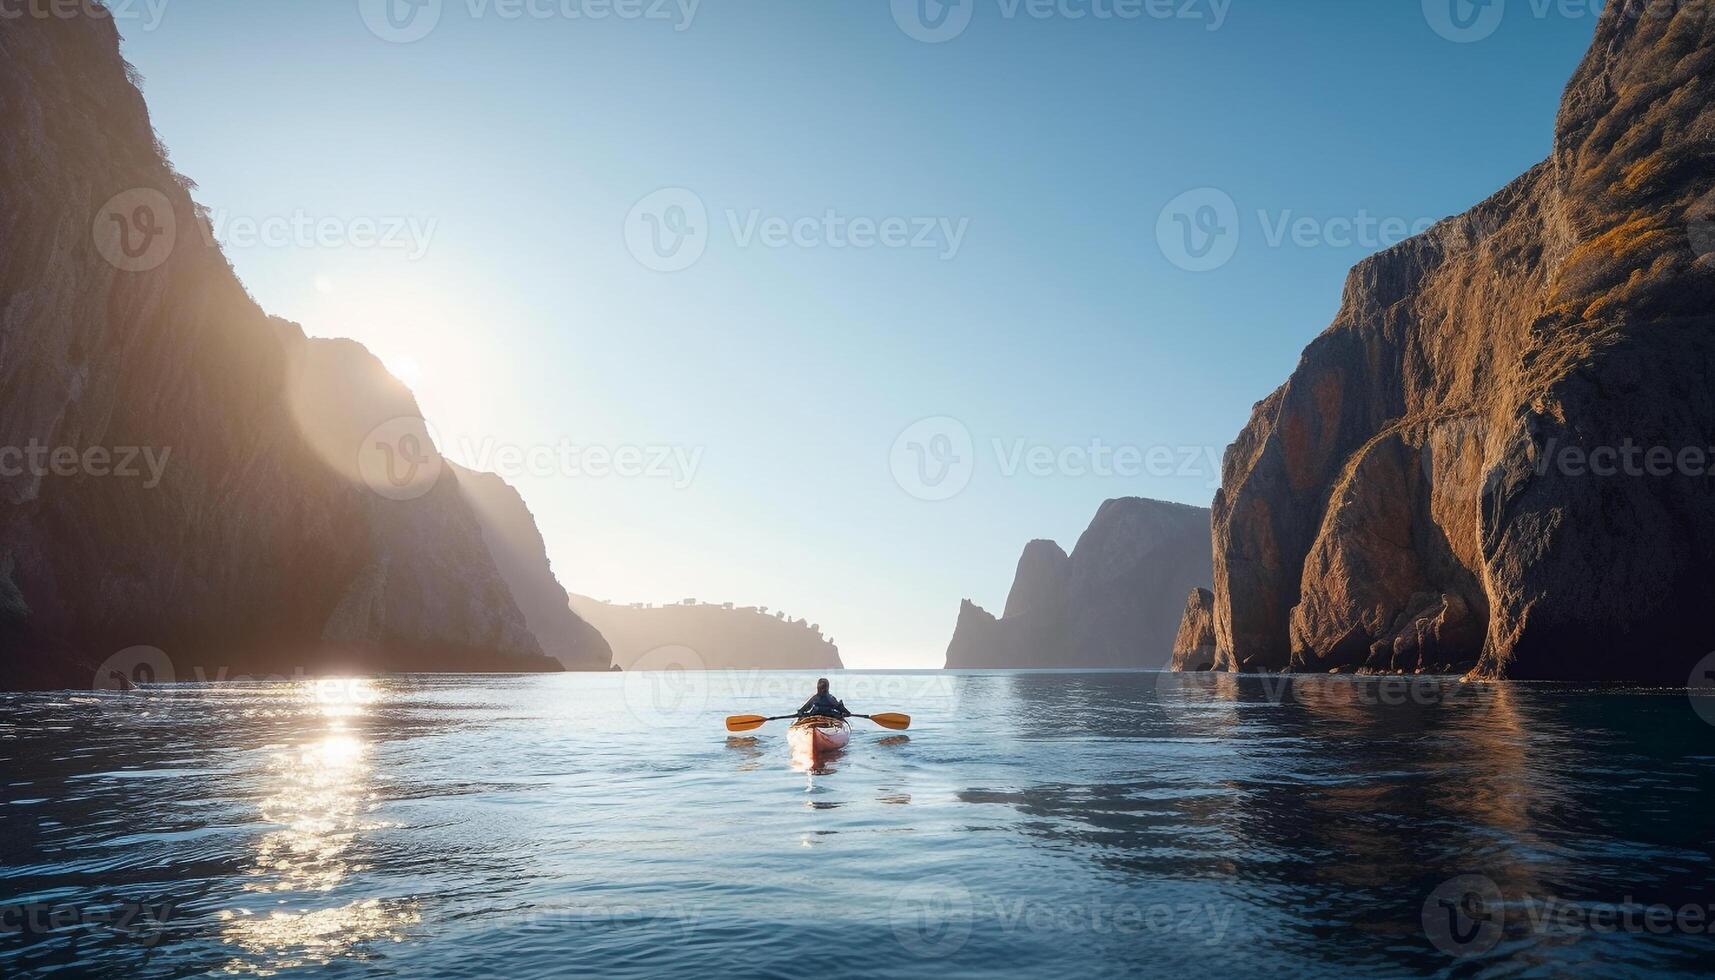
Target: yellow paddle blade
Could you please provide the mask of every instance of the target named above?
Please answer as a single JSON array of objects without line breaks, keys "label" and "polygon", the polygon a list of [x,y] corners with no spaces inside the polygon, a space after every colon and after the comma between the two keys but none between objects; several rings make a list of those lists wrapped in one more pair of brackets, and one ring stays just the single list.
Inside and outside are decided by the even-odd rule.
[{"label": "yellow paddle blade", "polygon": [[870,720],[885,728],[895,730],[903,730],[908,729],[911,723],[911,719],[909,715],[898,713],[884,713],[870,716]]},{"label": "yellow paddle blade", "polygon": [[737,715],[726,718],[726,729],[733,732],[750,731],[761,727],[767,720],[764,716],[754,715]]}]

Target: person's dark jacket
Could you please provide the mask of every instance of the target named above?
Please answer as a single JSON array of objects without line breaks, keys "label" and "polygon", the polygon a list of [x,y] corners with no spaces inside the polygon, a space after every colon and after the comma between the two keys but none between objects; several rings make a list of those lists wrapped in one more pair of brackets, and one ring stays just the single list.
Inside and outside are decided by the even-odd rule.
[{"label": "person's dark jacket", "polygon": [[842,702],[829,693],[819,692],[808,700],[797,712],[798,717],[818,716],[844,718],[851,715]]}]

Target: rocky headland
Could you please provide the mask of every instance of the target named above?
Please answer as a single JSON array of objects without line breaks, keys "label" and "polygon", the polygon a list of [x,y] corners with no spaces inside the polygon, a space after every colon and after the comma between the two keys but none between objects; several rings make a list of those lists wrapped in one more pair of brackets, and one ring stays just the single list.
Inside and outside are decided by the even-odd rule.
[{"label": "rocky headland", "polygon": [[[844,667],[833,639],[823,635],[820,625],[761,607],[745,607],[688,600],[668,605],[610,603],[575,594],[570,597],[571,609],[594,626],[611,645],[614,665],[622,669],[660,669],[669,665],[723,669],[839,670]],[[661,664],[654,664],[649,655],[661,650]]]},{"label": "rocky headland", "polygon": [[1590,51],[1564,92],[1550,157],[1469,212],[1362,262],[1351,272],[1336,321],[1307,348],[1289,380],[1261,403],[1225,457],[1222,486],[1214,503],[1214,667],[1228,671],[1467,672],[1486,677],[1685,682],[1692,664],[1715,647],[1715,565],[1706,560],[1715,540],[1715,214],[1715,22],[1697,5],[1616,2],[1605,7]]}]

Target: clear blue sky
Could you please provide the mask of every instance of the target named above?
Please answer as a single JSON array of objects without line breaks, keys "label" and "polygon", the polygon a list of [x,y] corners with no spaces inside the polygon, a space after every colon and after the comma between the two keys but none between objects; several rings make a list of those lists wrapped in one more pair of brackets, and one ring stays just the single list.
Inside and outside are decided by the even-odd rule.
[{"label": "clear blue sky", "polygon": [[[942,44],[921,43],[899,25],[917,8],[874,0],[704,0],[690,19],[564,17],[606,8],[601,0],[539,2],[536,16],[500,17],[500,0],[446,0],[432,32],[410,44],[378,39],[355,0],[224,3],[175,0],[156,23],[121,22],[162,139],[228,231],[292,216],[343,223],[329,240],[233,241],[228,255],[262,306],[319,334],[362,340],[415,386],[444,447],[665,446],[700,455],[693,479],[572,475],[561,464],[507,473],[533,508],[568,587],[617,601],[703,599],[766,604],[823,624],[853,666],[939,666],[962,596],[998,608],[1024,542],[1050,536],[1069,548],[1104,498],[1134,494],[1207,505],[1215,484],[1206,462],[1186,477],[1149,465],[1136,475],[1006,471],[1013,447],[1172,447],[1219,453],[1335,313],[1345,272],[1378,242],[1345,241],[1335,220],[1367,214],[1407,223],[1459,213],[1547,155],[1559,93],[1594,31],[1594,15],[1568,16],[1516,0],[1470,44],[1442,38],[1417,0],[1233,0],[1216,31],[1210,0],[1175,0],[1200,18],[1034,16],[1011,0],[973,0],[964,32]],[[964,230],[958,249],[846,248],[765,245],[743,237],[749,219],[820,217],[943,219]],[[892,452],[902,430],[930,415],[956,418],[973,439],[970,485],[948,501],[917,500],[896,478]],[[1228,195],[1238,214],[1236,254],[1213,271],[1190,272],[1168,259],[1157,233],[1164,205],[1203,186]],[[634,204],[666,187],[686,187],[707,210],[701,259],[679,272],[648,269],[627,242]],[[422,249],[363,247],[358,220],[410,218],[432,231]],[[1307,218],[1340,241],[1270,242],[1281,219]],[[1059,9],[1113,11],[1113,1],[1066,0]]]}]

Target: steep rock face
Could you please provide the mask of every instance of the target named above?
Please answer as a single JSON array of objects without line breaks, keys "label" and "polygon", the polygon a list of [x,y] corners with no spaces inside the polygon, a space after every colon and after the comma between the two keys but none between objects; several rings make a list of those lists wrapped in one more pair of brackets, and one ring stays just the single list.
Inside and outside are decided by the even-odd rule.
[{"label": "steep rock face", "polygon": [[544,651],[572,670],[607,670],[612,661],[612,651],[600,632],[573,612],[568,604],[568,593],[553,573],[543,538],[528,507],[517,491],[496,475],[472,471],[453,464],[458,486],[477,518],[488,550],[529,628]]},{"label": "steep rock face", "polygon": [[438,456],[414,396],[361,345],[349,340],[312,339],[293,346],[287,368],[286,403],[298,437],[309,446],[321,464],[351,486],[364,488],[355,501],[364,514],[363,560],[322,629],[321,644],[334,650],[381,651],[384,664],[394,659],[384,651],[408,652],[452,643],[452,647],[538,657],[542,651],[497,568],[483,531],[462,487],[464,476]]},{"label": "steep rock face", "polygon": [[1170,668],[1175,671],[1207,671],[1214,667],[1216,656],[1216,645],[1214,625],[1214,595],[1208,588],[1192,589],[1187,601],[1179,629],[1174,641]]},{"label": "steep rock face", "polygon": [[961,600],[960,610],[946,656],[945,668],[1052,666],[1038,661],[1044,660],[1051,639],[1050,630],[1054,616],[1019,618],[1001,626],[1002,621],[967,597]]},{"label": "steep rock face", "polygon": [[966,599],[948,650],[947,667],[1149,667],[1167,664],[1187,589],[1212,581],[1209,559],[1209,510],[1134,497],[1106,501],[1069,556],[1050,542],[1032,542],[1022,555],[1004,615],[999,620]]},{"label": "steep rock face", "polygon": [[[837,646],[821,632],[820,625],[769,613],[766,609],[702,603],[649,606],[615,605],[575,594],[570,597],[571,609],[601,632],[613,649],[613,663],[623,669],[661,669],[672,664],[720,669],[843,669]],[[682,656],[682,647],[694,651],[694,659]],[[660,663],[651,653],[666,650]]]},{"label": "steep rock face", "polygon": [[1336,322],[1309,346],[1289,381],[1260,404],[1227,454],[1214,510],[1217,665],[1228,670],[1466,670],[1493,676],[1683,680],[1692,663],[1715,645],[1715,626],[1700,612],[1715,599],[1715,568],[1701,557],[1715,541],[1715,490],[1704,458],[1715,441],[1715,222],[1714,22],[1689,9],[1615,2],[1605,10],[1591,51],[1565,92],[1552,157],[1467,214],[1367,260],[1352,270]]},{"label": "steep rock face", "polygon": [[424,484],[422,494],[381,495],[362,472],[376,450],[368,426],[398,416],[387,437],[439,464],[410,395],[356,345],[308,341],[298,326],[262,314],[233,275],[182,179],[166,163],[108,17],[0,18],[0,201],[0,447],[25,452],[38,445],[73,462],[42,467],[9,452],[0,471],[0,686],[85,686],[113,652],[145,644],[163,650],[179,677],[347,669],[558,669],[542,655],[495,569],[454,478]]},{"label": "steep rock face", "polygon": [[1017,618],[1033,611],[1057,608],[1063,600],[1071,563],[1065,552],[1056,542],[1038,539],[1027,544],[1018,564],[1014,580],[1004,608],[1003,618]]}]

